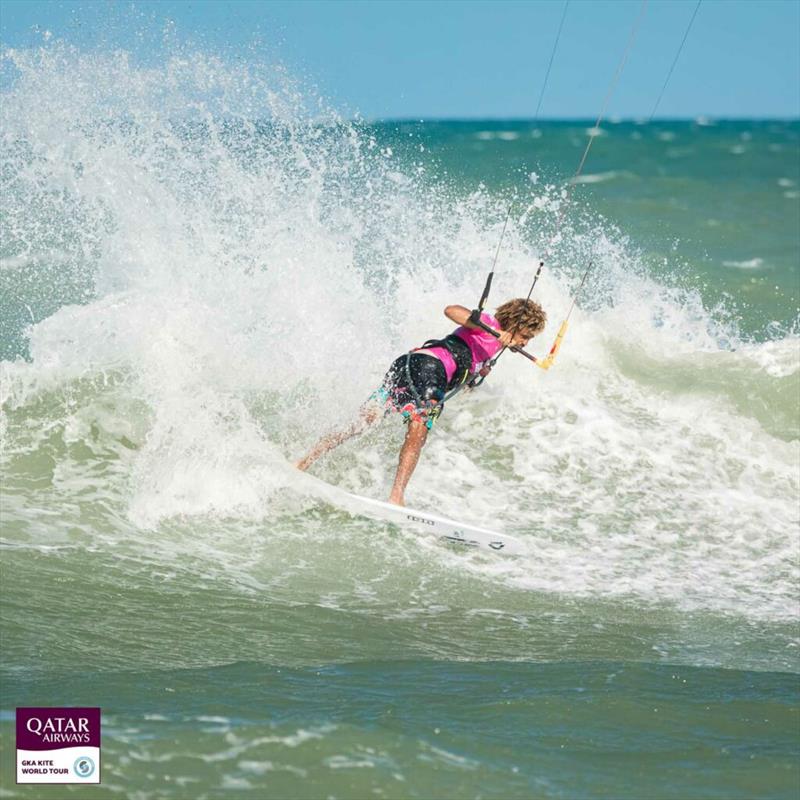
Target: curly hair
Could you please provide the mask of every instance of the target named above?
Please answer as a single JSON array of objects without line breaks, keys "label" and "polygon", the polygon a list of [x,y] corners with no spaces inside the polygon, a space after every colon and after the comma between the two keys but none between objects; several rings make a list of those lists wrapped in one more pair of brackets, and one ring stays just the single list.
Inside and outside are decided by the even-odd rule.
[{"label": "curly hair", "polygon": [[531,300],[517,298],[506,302],[497,308],[495,315],[503,330],[521,334],[530,338],[542,332],[545,326],[547,318],[546,313],[539,304]]}]

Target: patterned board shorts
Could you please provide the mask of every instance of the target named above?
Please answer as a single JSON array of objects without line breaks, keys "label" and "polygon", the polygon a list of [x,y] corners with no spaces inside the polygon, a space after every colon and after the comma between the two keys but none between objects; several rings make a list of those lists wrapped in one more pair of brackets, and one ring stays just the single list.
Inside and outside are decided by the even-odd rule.
[{"label": "patterned board shorts", "polygon": [[433,355],[413,352],[401,356],[394,361],[387,372],[380,387],[370,395],[370,400],[377,401],[383,405],[386,413],[398,412],[402,414],[405,422],[412,421],[424,422],[429,430],[444,408],[443,400],[445,395],[447,380],[444,366],[440,360]]}]

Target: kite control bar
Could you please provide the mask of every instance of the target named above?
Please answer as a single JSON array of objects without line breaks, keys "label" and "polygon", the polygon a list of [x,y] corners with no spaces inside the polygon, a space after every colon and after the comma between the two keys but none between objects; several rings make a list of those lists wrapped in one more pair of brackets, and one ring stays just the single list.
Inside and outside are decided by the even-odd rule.
[{"label": "kite control bar", "polygon": [[[480,318],[480,310],[476,309],[471,312],[469,319],[469,322],[485,331],[496,338],[500,338],[500,333],[495,329],[485,324]],[[538,363],[538,359],[520,347],[513,345],[507,348],[513,352],[518,353],[524,356],[534,363]]]}]

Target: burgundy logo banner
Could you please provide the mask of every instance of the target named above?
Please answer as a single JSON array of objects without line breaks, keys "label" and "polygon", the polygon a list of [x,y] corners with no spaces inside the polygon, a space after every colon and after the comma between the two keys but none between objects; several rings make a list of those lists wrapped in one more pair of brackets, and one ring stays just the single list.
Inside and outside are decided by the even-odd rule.
[{"label": "burgundy logo banner", "polygon": [[23,707],[16,710],[17,783],[98,783],[100,778],[101,709],[97,707]]}]

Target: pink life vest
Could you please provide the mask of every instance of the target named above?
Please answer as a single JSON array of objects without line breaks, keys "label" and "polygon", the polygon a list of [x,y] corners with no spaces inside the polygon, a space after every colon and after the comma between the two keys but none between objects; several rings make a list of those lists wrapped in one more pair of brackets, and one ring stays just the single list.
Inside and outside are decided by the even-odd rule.
[{"label": "pink life vest", "polygon": [[[450,335],[458,337],[470,350],[471,364],[469,369],[470,375],[478,372],[486,361],[488,361],[501,350],[502,346],[497,338],[480,328],[469,328],[461,326]],[[424,348],[437,357],[444,364],[449,388],[457,369],[457,364],[451,352],[445,346],[434,346]],[[481,322],[497,330],[501,330],[501,326],[493,316],[487,313],[481,313]]]}]

